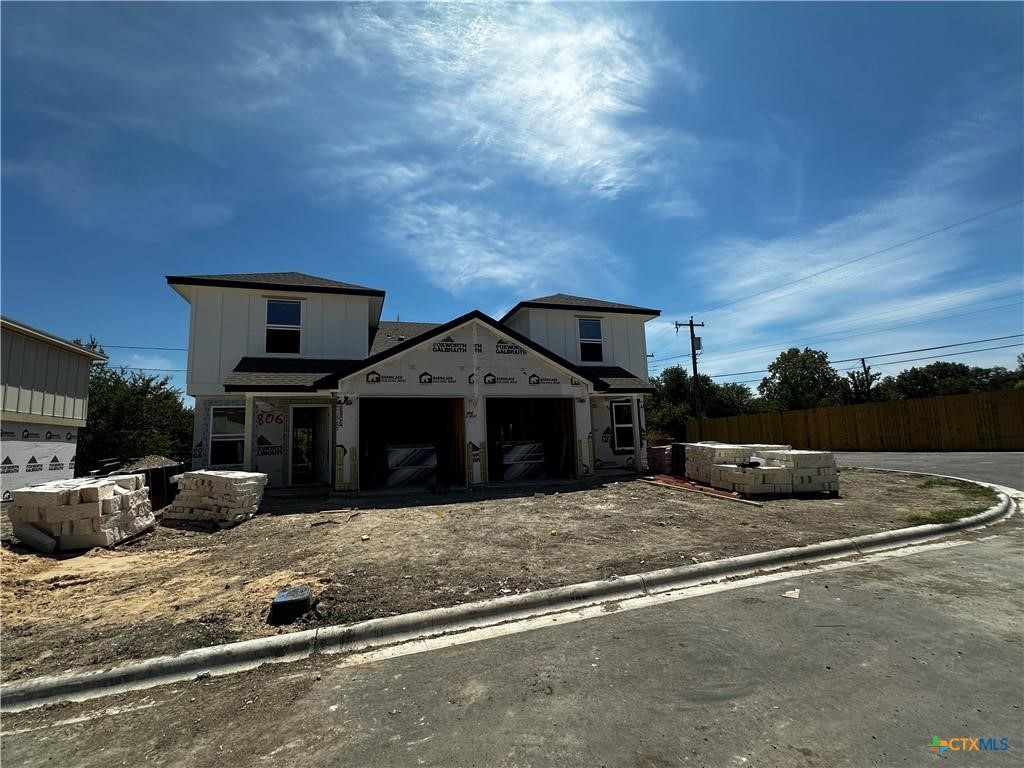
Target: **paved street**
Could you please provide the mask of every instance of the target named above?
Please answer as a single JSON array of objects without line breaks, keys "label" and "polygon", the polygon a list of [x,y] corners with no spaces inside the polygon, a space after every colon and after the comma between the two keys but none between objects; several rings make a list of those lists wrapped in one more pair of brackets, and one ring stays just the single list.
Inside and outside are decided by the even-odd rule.
[{"label": "paved street", "polygon": [[[932,737],[1008,737],[1010,751],[953,755],[953,765],[1021,765],[1024,748],[1024,654],[1021,599],[1024,530],[1019,519],[951,541],[966,544],[701,596],[649,608],[608,613],[604,617],[354,666],[332,657],[4,717],[3,758],[8,765],[196,765],[223,768],[252,765],[615,766],[918,766],[934,759],[926,747]],[[800,588],[799,599],[781,597],[791,588]]]},{"label": "paved street", "polygon": [[841,466],[852,466],[897,469],[944,474],[1000,484],[1024,490],[1024,452],[930,452],[910,453],[888,452],[835,452],[837,463]]},{"label": "paved street", "polygon": [[[598,618],[567,623],[564,617],[543,628],[355,665],[340,657],[328,657],[3,717],[5,764],[30,766],[191,765],[230,768],[259,764],[298,766],[688,766],[918,766],[939,758],[926,748],[934,736],[1008,739],[1009,751],[946,753],[951,765],[968,766],[1022,765],[1024,760],[1024,531],[1020,515],[1007,522],[907,554],[799,575],[786,574],[769,583],[738,582],[723,591],[632,610],[610,609]],[[964,454],[973,464],[945,470],[1010,484],[1022,455]],[[842,454],[841,464],[908,465],[927,471],[942,471],[933,455]],[[799,588],[796,600],[781,596]]]}]

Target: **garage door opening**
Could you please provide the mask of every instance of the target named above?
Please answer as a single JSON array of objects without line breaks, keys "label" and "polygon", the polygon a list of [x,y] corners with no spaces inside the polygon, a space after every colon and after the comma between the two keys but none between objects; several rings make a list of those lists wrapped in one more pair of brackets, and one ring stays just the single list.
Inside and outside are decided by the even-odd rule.
[{"label": "garage door opening", "polygon": [[463,399],[459,398],[361,398],[359,422],[360,445],[359,466],[360,489],[419,487],[465,486],[465,440]]},{"label": "garage door opening", "polygon": [[527,399],[513,398],[487,398],[486,403],[488,446],[488,476],[491,481],[525,481],[551,479],[571,479],[575,476],[576,454],[573,402],[570,398]]}]

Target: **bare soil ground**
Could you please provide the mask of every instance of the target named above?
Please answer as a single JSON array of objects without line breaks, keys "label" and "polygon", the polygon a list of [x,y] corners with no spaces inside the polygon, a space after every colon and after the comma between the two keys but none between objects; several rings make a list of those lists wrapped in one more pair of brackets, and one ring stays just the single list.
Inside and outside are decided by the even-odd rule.
[{"label": "bare soil ground", "polygon": [[[162,527],[114,551],[94,550],[75,557],[53,558],[2,548],[0,628],[0,677],[9,680],[178,652],[202,646],[464,602],[907,526],[912,515],[950,510],[969,515],[992,504],[977,486],[864,470],[842,470],[840,498],[778,499],[756,507],[630,480],[585,487],[547,488],[542,498],[529,491],[466,492],[443,497],[377,497],[345,502],[304,498],[264,499],[263,514],[233,529],[210,533]],[[310,584],[320,601],[316,609],[288,628],[266,625],[269,602],[281,588],[300,583]]]}]

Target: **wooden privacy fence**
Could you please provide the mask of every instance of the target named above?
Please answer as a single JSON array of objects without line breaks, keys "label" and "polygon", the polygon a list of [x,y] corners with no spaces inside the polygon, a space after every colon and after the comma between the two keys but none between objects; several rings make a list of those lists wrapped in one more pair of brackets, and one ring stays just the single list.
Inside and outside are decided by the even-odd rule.
[{"label": "wooden privacy fence", "polygon": [[688,439],[716,440],[721,442],[791,444],[796,448],[843,451],[1024,451],[1024,389],[982,393],[757,414],[701,420],[702,433],[698,433],[696,419],[688,422]]}]

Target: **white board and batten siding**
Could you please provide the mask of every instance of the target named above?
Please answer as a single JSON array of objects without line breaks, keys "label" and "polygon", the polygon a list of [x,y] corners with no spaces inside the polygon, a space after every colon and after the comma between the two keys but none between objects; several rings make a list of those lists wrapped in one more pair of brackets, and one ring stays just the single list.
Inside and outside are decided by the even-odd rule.
[{"label": "white board and batten siding", "polygon": [[0,385],[2,400],[2,431],[0,435],[0,492],[4,501],[9,500],[11,490],[34,484],[73,477],[78,430],[86,425],[90,366],[99,356],[77,351],[71,344],[4,319],[0,336]]},{"label": "white board and batten siding", "polygon": [[87,396],[91,358],[19,333],[5,325],[1,336],[3,419],[42,424],[58,424],[66,426],[84,426],[87,415]]},{"label": "white board and batten siding", "polygon": [[[510,327],[570,362],[583,366],[591,365],[620,366],[636,376],[647,380],[648,374],[644,325],[648,317],[644,315],[569,309],[564,310],[527,308],[519,311],[505,322]],[[590,363],[580,360],[579,318],[600,319],[602,328],[602,361]]]},{"label": "white board and batten siding", "polygon": [[[205,286],[192,286],[187,392],[192,396],[223,394],[222,382],[242,358],[247,356],[297,358],[363,359],[367,356],[371,318],[370,297],[365,296]],[[293,300],[302,302],[300,354],[274,354],[266,352],[267,299]]]}]

